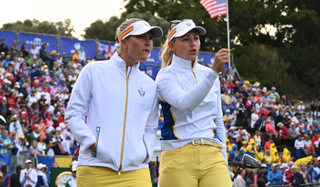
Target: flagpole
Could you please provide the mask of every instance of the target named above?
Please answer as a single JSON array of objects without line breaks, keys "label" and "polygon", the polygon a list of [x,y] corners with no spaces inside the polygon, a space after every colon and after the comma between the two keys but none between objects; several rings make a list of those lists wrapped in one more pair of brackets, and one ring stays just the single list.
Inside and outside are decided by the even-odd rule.
[{"label": "flagpole", "polygon": [[[230,39],[229,24],[229,17],[228,4],[228,0],[226,0],[226,4],[227,16],[227,39],[228,47],[228,51],[230,51]],[[231,66],[231,61],[229,57],[229,69]]]}]

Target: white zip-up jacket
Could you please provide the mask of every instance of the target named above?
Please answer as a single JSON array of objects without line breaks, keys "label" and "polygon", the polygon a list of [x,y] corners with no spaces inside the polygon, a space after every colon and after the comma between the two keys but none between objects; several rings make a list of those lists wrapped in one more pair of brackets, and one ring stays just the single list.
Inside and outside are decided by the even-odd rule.
[{"label": "white zip-up jacket", "polygon": [[[161,130],[161,146],[162,150],[172,150],[183,146],[191,142],[191,141],[203,138],[216,142],[220,142],[225,145],[225,131],[221,106],[221,101],[220,84],[217,73],[213,70],[197,63],[195,63],[193,68],[191,61],[185,60],[174,55],[173,56],[172,64],[167,67],[168,68],[161,69],[157,76],[157,89],[161,102],[164,118],[164,124]],[[226,160],[227,160],[225,147],[221,150]]]},{"label": "white zip-up jacket", "polygon": [[[158,124],[158,104],[156,90],[156,85],[153,80],[138,69],[139,64],[126,68],[126,63],[116,52],[110,60],[91,63],[85,66],[81,72],[74,86],[66,112],[66,121],[75,138],[80,144],[80,150],[79,165],[107,167],[119,172],[135,170],[148,167],[147,163],[149,162],[154,151],[156,139],[156,132]],[[89,148],[92,144],[96,144],[96,151],[92,152]],[[87,123],[84,121],[87,114]]]}]

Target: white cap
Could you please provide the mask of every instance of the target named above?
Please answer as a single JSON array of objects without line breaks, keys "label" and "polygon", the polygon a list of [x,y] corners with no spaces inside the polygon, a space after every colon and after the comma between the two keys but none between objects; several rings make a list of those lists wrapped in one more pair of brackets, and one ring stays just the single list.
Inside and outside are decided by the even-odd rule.
[{"label": "white cap", "polygon": [[290,126],[291,125],[293,125],[291,124],[295,125],[295,122],[291,122]]},{"label": "white cap", "polygon": [[263,92],[266,92],[267,90],[267,88],[265,86],[263,89]]},{"label": "white cap", "polygon": [[274,87],[270,88],[276,90],[276,88]]},{"label": "white cap", "polygon": [[233,125],[232,127],[231,125],[230,130],[235,129],[236,129]]},{"label": "white cap", "polygon": [[317,156],[317,161],[320,161],[320,155],[318,158]]},{"label": "white cap", "polygon": [[206,31],[203,27],[199,26],[196,26],[194,22],[192,20],[188,19],[189,20],[184,20],[172,28],[168,36],[168,39],[171,40],[174,38],[183,36],[184,35],[190,31],[194,29],[197,30],[197,31],[199,35],[203,35],[207,32]]},{"label": "white cap", "polygon": [[54,82],[54,84],[59,84],[56,82]]},{"label": "white cap", "polygon": [[252,88],[252,91],[257,91],[257,89],[256,88]]},{"label": "white cap", "polygon": [[29,159],[28,158],[25,162],[25,164],[30,163],[31,163],[33,162]]},{"label": "white cap", "polygon": [[21,114],[26,114],[25,110],[24,112],[23,110]]},{"label": "white cap", "polygon": [[293,163],[295,162],[292,161],[288,162],[288,164],[289,166],[295,164]]},{"label": "white cap", "polygon": [[37,169],[40,170],[43,168],[43,164],[41,163],[40,162],[37,166]]},{"label": "white cap", "polygon": [[58,127],[57,126],[56,131],[61,131],[61,129],[62,128]]},{"label": "white cap", "polygon": [[18,97],[22,97],[25,96],[21,93],[19,93]]},{"label": "white cap", "polygon": [[278,166],[278,164],[277,163],[273,163],[272,166],[273,167]]},{"label": "white cap", "polygon": [[289,115],[288,111],[287,113],[286,111],[285,115]]},{"label": "white cap", "polygon": [[300,101],[300,103],[303,103],[303,101]]},{"label": "white cap", "polygon": [[72,165],[72,171],[76,171],[78,166],[79,165]]},{"label": "white cap", "polygon": [[119,34],[118,39],[119,43],[122,39],[124,39],[132,35],[141,35],[151,31],[153,35],[153,38],[161,38],[163,34],[163,32],[161,28],[157,26],[149,26],[151,25],[147,22],[143,20],[139,21],[137,21],[131,24]]},{"label": "white cap", "polygon": [[268,166],[264,163],[262,163],[260,167],[261,168],[267,168]]},{"label": "white cap", "polygon": [[285,163],[281,165],[280,169],[284,168],[288,168],[288,165]]},{"label": "white cap", "polygon": [[230,112],[229,108],[228,110],[227,108],[226,112]]},{"label": "white cap", "polygon": [[41,92],[41,95],[46,95],[46,93],[45,92]]},{"label": "white cap", "polygon": [[75,160],[74,162],[73,160],[71,165],[73,166],[74,165],[78,165],[78,161]]},{"label": "white cap", "polygon": [[13,116],[14,118],[18,116],[16,115],[15,113]]}]

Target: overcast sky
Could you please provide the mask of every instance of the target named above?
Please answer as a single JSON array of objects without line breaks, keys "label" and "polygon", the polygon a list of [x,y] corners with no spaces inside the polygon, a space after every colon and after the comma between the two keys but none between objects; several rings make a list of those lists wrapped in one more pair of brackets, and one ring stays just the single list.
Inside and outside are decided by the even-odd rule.
[{"label": "overcast sky", "polygon": [[74,27],[75,33],[72,34],[77,37],[83,33],[84,28],[90,26],[90,22],[91,23],[98,19],[106,20],[107,19],[114,15],[119,16],[124,10],[124,4],[123,0],[56,0],[52,1],[46,0],[16,0],[12,1],[5,1],[1,3],[1,11],[0,28],[5,23],[11,22],[15,22],[18,20],[22,21],[26,19],[36,19],[42,21],[46,20],[55,22],[64,20],[70,18]]}]

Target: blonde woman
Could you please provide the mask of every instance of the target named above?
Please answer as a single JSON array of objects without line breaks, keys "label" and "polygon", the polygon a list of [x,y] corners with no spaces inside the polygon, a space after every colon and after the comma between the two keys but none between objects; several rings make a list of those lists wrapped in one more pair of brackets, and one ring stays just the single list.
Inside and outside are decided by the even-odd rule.
[{"label": "blonde woman", "polygon": [[162,138],[161,145],[162,150],[160,165],[160,186],[163,187],[206,187],[211,185],[228,187],[232,185],[227,166],[227,162],[225,143],[225,131],[223,122],[219,77],[218,73],[223,69],[229,58],[226,49],[222,49],[216,53],[215,60],[212,67],[210,68],[197,64],[196,60],[199,52],[200,44],[199,36],[206,33],[205,29],[195,25],[192,20],[185,20],[181,21],[175,21],[171,27],[166,41],[162,50],[162,68],[157,76],[157,88],[162,107],[164,118],[164,124],[161,131]]},{"label": "blonde woman", "polygon": [[148,164],[152,156],[155,147],[156,137],[156,132],[158,125],[158,102],[155,82],[139,70],[139,61],[146,61],[153,47],[152,38],[161,38],[162,34],[161,28],[149,25],[149,23],[140,19],[133,18],[126,21],[119,26],[116,32],[116,38],[117,44],[116,51],[110,60],[89,63],[82,69],[73,89],[66,113],[65,121],[75,138],[80,144],[79,166],[77,170],[77,186],[81,187],[96,186],[94,187],[106,186],[110,187],[115,186],[123,186],[146,187],[151,186],[151,182]]}]

